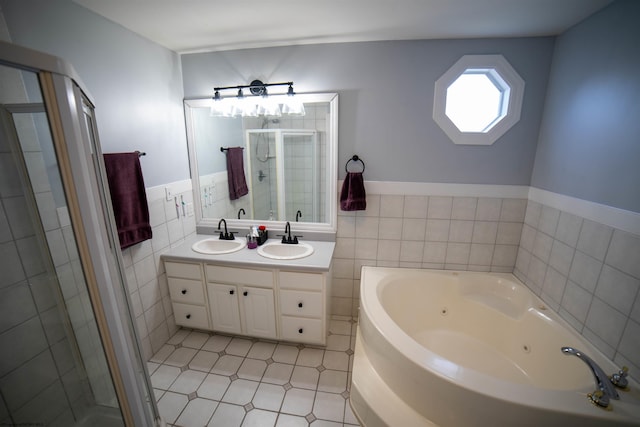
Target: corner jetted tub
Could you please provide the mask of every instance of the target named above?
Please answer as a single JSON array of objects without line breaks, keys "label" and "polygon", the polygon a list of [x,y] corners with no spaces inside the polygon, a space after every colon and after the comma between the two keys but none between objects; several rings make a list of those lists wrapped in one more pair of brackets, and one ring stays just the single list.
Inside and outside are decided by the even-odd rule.
[{"label": "corner jetted tub", "polygon": [[576,356],[564,354],[560,348],[567,346],[577,349],[592,359],[609,375],[620,370],[577,333],[511,274],[370,267],[364,266],[361,277],[361,303],[355,351],[350,400],[355,414],[365,427],[394,426],[404,427],[419,426],[501,426],[640,426],[640,394],[637,383],[629,378],[628,391],[618,390],[621,400],[612,400],[607,410],[597,406],[586,396],[596,390],[596,382],[588,365]]}]

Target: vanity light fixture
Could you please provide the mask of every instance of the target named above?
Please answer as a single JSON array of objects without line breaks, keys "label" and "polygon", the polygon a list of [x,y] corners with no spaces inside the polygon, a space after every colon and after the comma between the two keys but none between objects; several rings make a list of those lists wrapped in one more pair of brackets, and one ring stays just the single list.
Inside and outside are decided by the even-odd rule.
[{"label": "vanity light fixture", "polygon": [[[215,87],[211,111],[211,116],[224,117],[255,117],[260,115],[269,116],[280,116],[283,114],[305,116],[304,104],[296,98],[293,88],[293,82],[273,83],[264,83],[259,80],[254,80],[248,85],[243,85],[223,87]],[[286,96],[280,95],[269,95],[267,91],[267,87],[274,86],[284,86],[288,86]],[[224,90],[238,90],[236,97],[221,97],[220,91]],[[243,89],[249,89],[251,96],[244,96]]]}]

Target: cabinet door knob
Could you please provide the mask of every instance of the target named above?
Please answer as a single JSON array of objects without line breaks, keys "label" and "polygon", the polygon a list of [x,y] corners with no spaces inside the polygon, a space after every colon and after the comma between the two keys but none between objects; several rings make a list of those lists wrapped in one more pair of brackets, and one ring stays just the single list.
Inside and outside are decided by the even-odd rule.
[{"label": "cabinet door knob", "polygon": [[186,291],[188,290],[184,289],[180,292],[184,295],[188,292]]},{"label": "cabinet door knob", "polygon": [[246,292],[245,290],[243,293],[244,296],[247,296],[248,294],[247,290]]},{"label": "cabinet door knob", "polygon": [[188,319],[192,318],[191,317],[191,314],[187,314],[186,317]]},{"label": "cabinet door knob", "polygon": [[230,290],[229,293],[231,295],[233,295],[235,293],[234,290]]},{"label": "cabinet door knob", "polygon": [[303,328],[299,328],[298,331],[299,334],[302,334],[303,332]]},{"label": "cabinet door knob", "polygon": [[303,306],[303,302],[299,302],[298,305],[299,308],[302,308]]}]

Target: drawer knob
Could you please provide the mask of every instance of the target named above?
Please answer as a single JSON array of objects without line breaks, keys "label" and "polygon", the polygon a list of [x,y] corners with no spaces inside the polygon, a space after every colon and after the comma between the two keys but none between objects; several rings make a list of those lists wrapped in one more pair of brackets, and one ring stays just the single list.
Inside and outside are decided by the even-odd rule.
[{"label": "drawer knob", "polygon": [[230,290],[229,293],[231,295],[232,295],[236,292],[234,290]]},{"label": "drawer knob", "polygon": [[299,334],[302,334],[303,332],[303,328],[299,328],[298,331]]},{"label": "drawer knob", "polygon": [[298,305],[299,308],[302,308],[303,306],[303,302],[299,302]]},{"label": "drawer knob", "polygon": [[191,317],[191,314],[187,314],[186,317],[188,319],[192,318]]},{"label": "drawer knob", "polygon": [[180,292],[184,295],[188,292],[186,291],[188,290],[184,289]]},{"label": "drawer knob", "polygon": [[244,291],[243,294],[245,296],[249,295],[248,294],[248,291]]}]

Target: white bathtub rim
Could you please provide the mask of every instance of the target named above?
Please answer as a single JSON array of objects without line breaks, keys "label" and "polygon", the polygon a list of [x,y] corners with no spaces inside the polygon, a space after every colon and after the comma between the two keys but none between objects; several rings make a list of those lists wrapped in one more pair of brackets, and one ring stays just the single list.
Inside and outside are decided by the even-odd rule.
[{"label": "white bathtub rim", "polygon": [[361,425],[369,427],[378,427],[396,424],[405,427],[439,427],[434,423],[415,411],[393,392],[374,369],[366,353],[364,346],[361,341],[361,332],[357,331],[354,358],[354,366],[352,376],[352,386],[349,399],[352,410]]},{"label": "white bathtub rim", "polygon": [[[445,381],[470,392],[479,394],[503,401],[540,409],[582,415],[586,412],[597,418],[608,419],[614,418],[624,420],[631,416],[640,416],[638,401],[631,403],[625,392],[621,392],[621,400],[614,400],[612,404],[617,409],[609,413],[589,403],[586,395],[594,390],[595,386],[582,390],[558,390],[537,388],[531,385],[521,384],[495,378],[485,373],[467,368],[458,371],[455,376],[448,375],[437,367],[437,362],[449,361],[419,344],[403,331],[390,317],[377,299],[377,290],[370,285],[368,292],[364,287],[367,277],[373,274],[385,274],[399,272],[406,274],[424,273],[425,270],[384,267],[376,267],[364,266],[361,275],[361,322],[369,322],[387,343],[398,343],[405,351],[400,355],[417,366],[426,366],[430,373]],[[490,273],[458,272],[446,270],[430,270],[428,272],[450,274],[454,273],[475,274],[489,274],[507,278],[517,283],[522,283],[510,273]],[[592,354],[597,350],[582,337],[576,336]],[[550,313],[550,317],[559,322],[565,327],[571,328],[568,323],[554,313]],[[607,361],[612,366],[602,367],[606,369],[616,366],[599,352],[593,359]],[[376,337],[368,337],[366,333],[362,335],[362,342],[366,346],[369,340]],[[532,294],[534,304],[544,304],[538,297]],[[631,385],[637,390],[638,385],[631,380]],[[588,370],[585,365],[585,375],[591,375]]]}]

